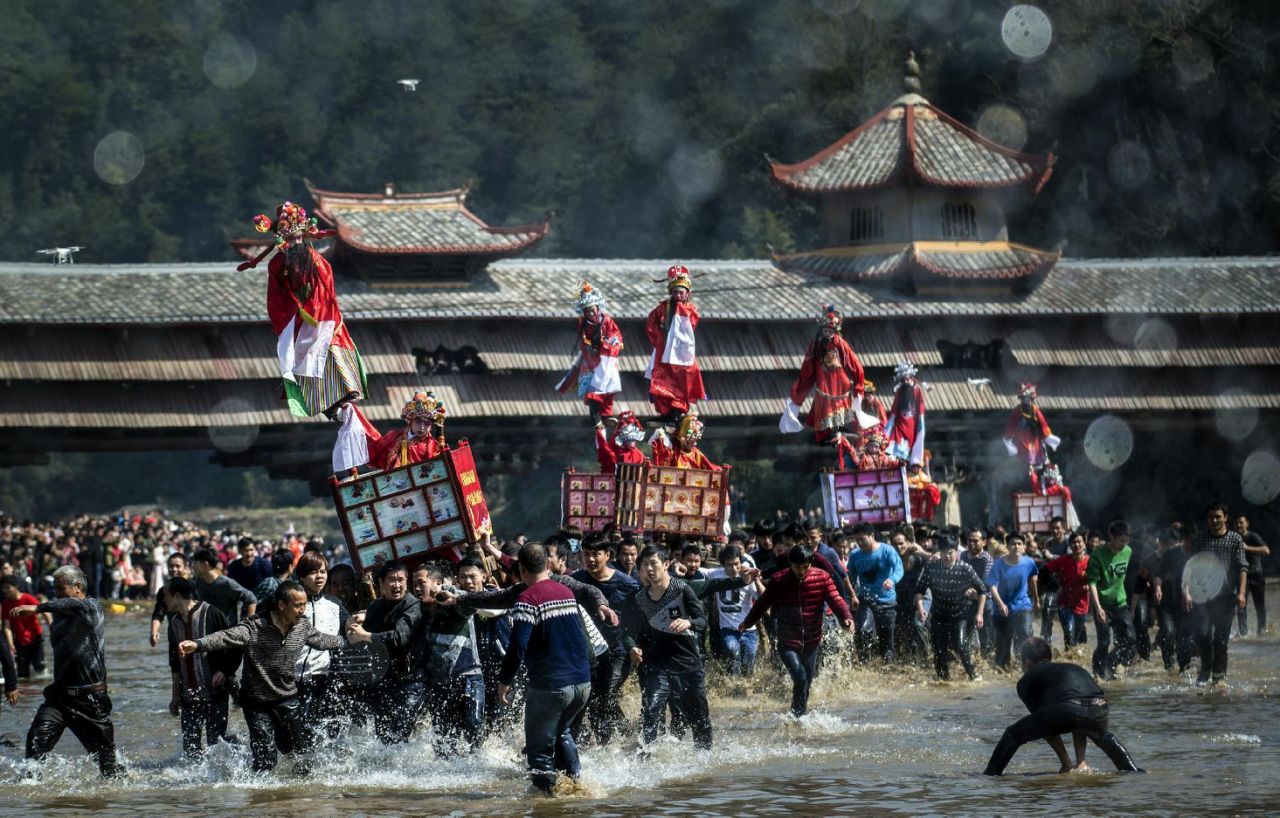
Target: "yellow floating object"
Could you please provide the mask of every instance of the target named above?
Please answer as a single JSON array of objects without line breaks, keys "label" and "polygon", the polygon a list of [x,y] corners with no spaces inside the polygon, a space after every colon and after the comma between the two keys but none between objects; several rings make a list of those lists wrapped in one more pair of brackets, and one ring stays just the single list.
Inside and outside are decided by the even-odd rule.
[{"label": "yellow floating object", "polygon": [[116,614],[123,613],[127,612],[127,608],[124,604],[118,603],[110,603],[108,607],[109,611]]}]

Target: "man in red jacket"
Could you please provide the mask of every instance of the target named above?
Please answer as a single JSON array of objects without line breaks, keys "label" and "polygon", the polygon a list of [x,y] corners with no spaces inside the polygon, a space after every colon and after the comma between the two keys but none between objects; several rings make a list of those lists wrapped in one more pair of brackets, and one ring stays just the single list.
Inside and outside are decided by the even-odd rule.
[{"label": "man in red jacket", "polygon": [[775,575],[738,629],[741,633],[754,626],[771,607],[778,605],[777,640],[779,654],[793,681],[791,713],[798,717],[806,714],[811,683],[816,674],[819,651],[822,638],[824,603],[832,608],[847,632],[853,629],[852,614],[837,589],[829,573],[813,567],[813,552],[807,544],[796,544],[789,553],[790,571]]}]

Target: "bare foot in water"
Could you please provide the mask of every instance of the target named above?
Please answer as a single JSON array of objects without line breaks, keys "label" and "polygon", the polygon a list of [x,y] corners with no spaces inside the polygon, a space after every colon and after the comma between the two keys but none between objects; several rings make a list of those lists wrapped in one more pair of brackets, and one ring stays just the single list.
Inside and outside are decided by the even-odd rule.
[{"label": "bare foot in water", "polygon": [[1070,772],[1077,773],[1091,773],[1092,771],[1090,767],[1084,761],[1080,761]]}]

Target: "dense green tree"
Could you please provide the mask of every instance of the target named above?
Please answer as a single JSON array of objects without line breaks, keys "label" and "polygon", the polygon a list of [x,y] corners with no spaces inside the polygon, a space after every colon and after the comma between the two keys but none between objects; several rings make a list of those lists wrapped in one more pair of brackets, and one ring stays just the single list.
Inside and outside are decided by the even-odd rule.
[{"label": "dense green tree", "polygon": [[[815,226],[810,207],[784,198],[768,181],[765,156],[793,162],[825,146],[897,96],[906,50],[920,53],[927,97],[957,117],[1008,138],[1024,128],[1029,151],[1054,147],[1060,158],[1055,178],[1015,228],[1020,239],[1047,246],[1066,238],[1072,256],[1261,253],[1274,251],[1280,212],[1280,105],[1269,90],[1276,72],[1276,24],[1267,4],[1237,0],[1070,0],[1042,5],[1053,22],[1053,44],[1039,60],[1021,62],[1001,42],[1005,0],[785,0],[771,1],[475,0],[466,4],[381,0],[356,4],[309,0],[268,8],[241,0],[174,3],[157,0],[6,0],[0,30],[0,217],[0,259],[31,260],[39,247],[86,244],[82,260],[106,262],[231,259],[226,239],[248,233],[248,217],[284,198],[305,198],[303,179],[334,189],[372,190],[391,180],[404,189],[438,189],[474,180],[474,206],[495,223],[519,223],[559,213],[541,254],[592,257],[706,257],[752,255],[810,242]],[[993,104],[1008,106],[1003,119],[981,116]],[[403,77],[423,80],[415,93],[395,83]]]}]

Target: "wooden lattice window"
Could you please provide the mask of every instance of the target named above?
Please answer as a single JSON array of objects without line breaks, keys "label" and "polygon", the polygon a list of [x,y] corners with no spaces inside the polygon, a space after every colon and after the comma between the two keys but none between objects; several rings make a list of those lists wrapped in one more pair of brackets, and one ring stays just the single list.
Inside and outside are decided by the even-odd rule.
[{"label": "wooden lattice window", "polygon": [[877,206],[873,207],[854,208],[851,214],[850,241],[859,241],[883,238],[883,210]]},{"label": "wooden lattice window", "polygon": [[942,233],[944,238],[951,239],[962,239],[973,238],[977,237],[976,212],[974,206],[968,203],[945,203],[942,208]]}]

